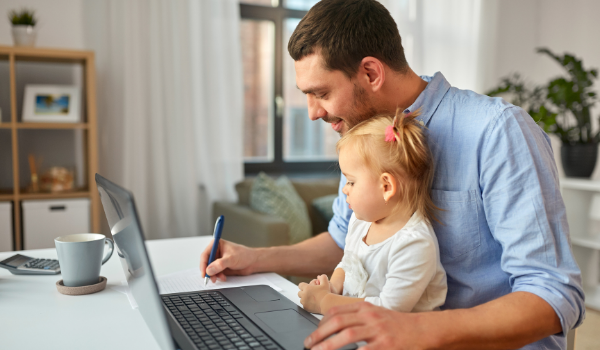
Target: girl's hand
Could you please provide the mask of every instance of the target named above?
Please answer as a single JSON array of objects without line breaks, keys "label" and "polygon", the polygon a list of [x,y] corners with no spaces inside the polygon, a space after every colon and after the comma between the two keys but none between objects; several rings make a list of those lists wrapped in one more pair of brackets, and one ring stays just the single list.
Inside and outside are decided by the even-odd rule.
[{"label": "girl's hand", "polygon": [[321,302],[325,295],[331,293],[329,280],[326,275],[319,275],[317,279],[310,282],[310,284],[302,283],[299,284],[300,291],[298,294],[301,300],[300,301],[304,308],[306,310],[313,313],[321,313]]}]

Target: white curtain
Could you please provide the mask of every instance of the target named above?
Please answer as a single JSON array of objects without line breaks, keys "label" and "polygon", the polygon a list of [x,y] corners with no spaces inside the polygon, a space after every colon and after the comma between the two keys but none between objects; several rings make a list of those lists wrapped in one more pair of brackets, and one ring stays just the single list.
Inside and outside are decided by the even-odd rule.
[{"label": "white curtain", "polygon": [[468,89],[481,92],[488,83],[494,62],[495,22],[497,9],[497,0],[379,0],[388,9],[398,26],[409,65],[418,75],[431,75],[440,70],[451,84],[462,89]]},{"label": "white curtain", "polygon": [[167,238],[211,233],[211,203],[215,200],[235,200],[234,184],[243,178],[242,128],[243,124],[243,88],[239,26],[239,5],[237,0],[85,0],[84,8],[86,46],[96,51],[98,80],[97,85],[100,155],[100,173],[133,192],[147,238]]}]

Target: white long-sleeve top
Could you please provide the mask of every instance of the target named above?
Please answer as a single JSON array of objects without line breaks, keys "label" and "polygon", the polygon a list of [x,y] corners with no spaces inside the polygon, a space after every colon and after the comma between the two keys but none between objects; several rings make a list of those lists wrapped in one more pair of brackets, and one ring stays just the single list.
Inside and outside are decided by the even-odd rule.
[{"label": "white long-sleeve top", "polygon": [[[371,223],[358,220],[353,213],[350,220],[343,260],[337,267],[344,269],[346,276],[344,283],[343,296],[365,297],[367,302],[390,309],[403,312],[417,312],[437,310],[445,301],[447,290],[446,274],[441,264],[438,242],[432,227],[415,213],[401,230],[382,242],[368,246],[363,240],[369,230]],[[366,283],[361,281],[361,276],[366,277]],[[360,265],[365,269],[361,275]]]}]

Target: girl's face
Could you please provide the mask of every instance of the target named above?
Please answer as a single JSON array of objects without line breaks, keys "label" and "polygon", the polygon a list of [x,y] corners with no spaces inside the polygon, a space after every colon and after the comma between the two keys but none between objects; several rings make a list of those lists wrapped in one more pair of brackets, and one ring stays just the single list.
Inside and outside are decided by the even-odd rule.
[{"label": "girl's face", "polygon": [[385,191],[385,187],[382,179],[366,166],[356,154],[355,145],[349,144],[340,150],[339,158],[339,162],[342,173],[346,176],[347,182],[343,188],[343,192],[347,197],[347,202],[356,215],[357,219],[369,222],[376,222],[388,216],[391,212],[392,204],[386,205],[384,197]]}]

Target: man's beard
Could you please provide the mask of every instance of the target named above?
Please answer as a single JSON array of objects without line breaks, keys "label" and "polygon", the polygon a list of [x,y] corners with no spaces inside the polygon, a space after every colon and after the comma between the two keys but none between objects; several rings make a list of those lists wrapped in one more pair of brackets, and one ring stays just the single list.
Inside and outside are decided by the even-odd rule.
[{"label": "man's beard", "polygon": [[341,119],[345,125],[346,129],[342,128],[338,133],[342,136],[346,132],[361,122],[366,120],[376,115],[377,111],[367,98],[365,89],[355,84],[354,85],[352,106],[350,114],[346,115],[344,119],[333,116],[324,119],[325,122],[332,123],[336,121],[336,119]]},{"label": "man's beard", "polygon": [[346,123],[348,130],[352,128],[361,122],[371,118],[375,116],[377,112],[375,108],[367,97],[365,89],[355,84],[353,91],[353,114],[348,116]]}]

